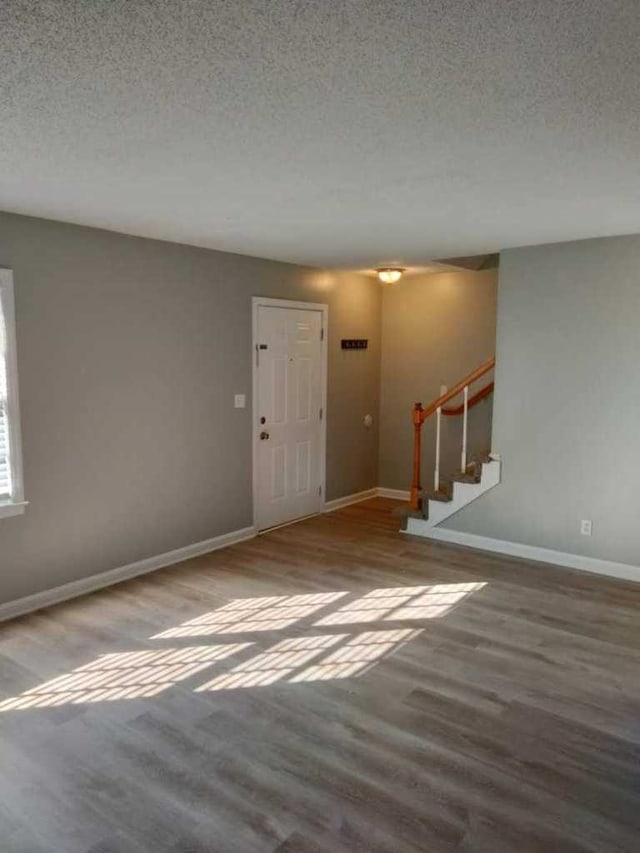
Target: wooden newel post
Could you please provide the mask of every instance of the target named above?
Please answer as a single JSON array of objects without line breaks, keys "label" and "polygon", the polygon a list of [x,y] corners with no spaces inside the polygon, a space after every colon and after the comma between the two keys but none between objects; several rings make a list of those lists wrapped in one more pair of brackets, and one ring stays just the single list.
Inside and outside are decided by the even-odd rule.
[{"label": "wooden newel post", "polygon": [[423,421],[423,409],[422,404],[418,402],[414,406],[412,414],[412,419],[414,427],[413,469],[413,478],[410,493],[410,507],[414,510],[420,510],[422,505],[421,490],[421,432]]}]

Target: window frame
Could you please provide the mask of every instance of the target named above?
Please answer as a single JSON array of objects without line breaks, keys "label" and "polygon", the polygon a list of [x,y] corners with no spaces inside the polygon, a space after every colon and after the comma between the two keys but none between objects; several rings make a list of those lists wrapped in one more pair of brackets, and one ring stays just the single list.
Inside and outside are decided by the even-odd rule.
[{"label": "window frame", "polygon": [[17,355],[13,274],[11,270],[0,267],[0,306],[4,320],[7,350],[6,354],[7,386],[7,409],[9,432],[9,463],[11,478],[11,495],[9,500],[0,501],[0,519],[24,513],[27,503],[24,498],[24,491],[21,432],[18,381]]}]

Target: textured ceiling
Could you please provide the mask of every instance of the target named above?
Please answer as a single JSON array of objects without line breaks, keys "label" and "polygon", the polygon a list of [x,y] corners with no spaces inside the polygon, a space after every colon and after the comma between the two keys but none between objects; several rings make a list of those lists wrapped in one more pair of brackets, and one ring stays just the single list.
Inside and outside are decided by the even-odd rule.
[{"label": "textured ceiling", "polygon": [[366,267],[386,262],[421,264],[433,258],[487,253],[510,246],[640,231],[640,1],[631,0],[228,0],[4,0],[0,6],[0,208],[258,256],[319,265]]}]

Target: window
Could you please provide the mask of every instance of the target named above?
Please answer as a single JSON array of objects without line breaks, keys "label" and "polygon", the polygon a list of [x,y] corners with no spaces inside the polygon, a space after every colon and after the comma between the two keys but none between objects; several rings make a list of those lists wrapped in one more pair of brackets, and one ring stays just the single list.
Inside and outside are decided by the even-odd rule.
[{"label": "window", "polygon": [[17,377],[13,289],[12,271],[0,268],[0,517],[22,513],[25,507],[23,488]]}]

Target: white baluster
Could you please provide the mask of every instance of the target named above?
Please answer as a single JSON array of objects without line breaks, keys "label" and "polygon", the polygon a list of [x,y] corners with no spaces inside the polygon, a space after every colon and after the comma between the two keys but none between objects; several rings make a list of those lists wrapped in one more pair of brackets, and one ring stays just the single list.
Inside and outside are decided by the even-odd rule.
[{"label": "white baluster", "polygon": [[464,392],[463,434],[462,442],[461,465],[461,469],[462,473],[466,473],[467,461],[467,425],[468,403],[468,394],[469,388],[465,385]]},{"label": "white baluster", "polygon": [[441,423],[441,407],[438,407],[436,413],[436,442],[435,459],[434,482],[434,488],[436,492],[439,491],[440,461],[440,445]]}]

